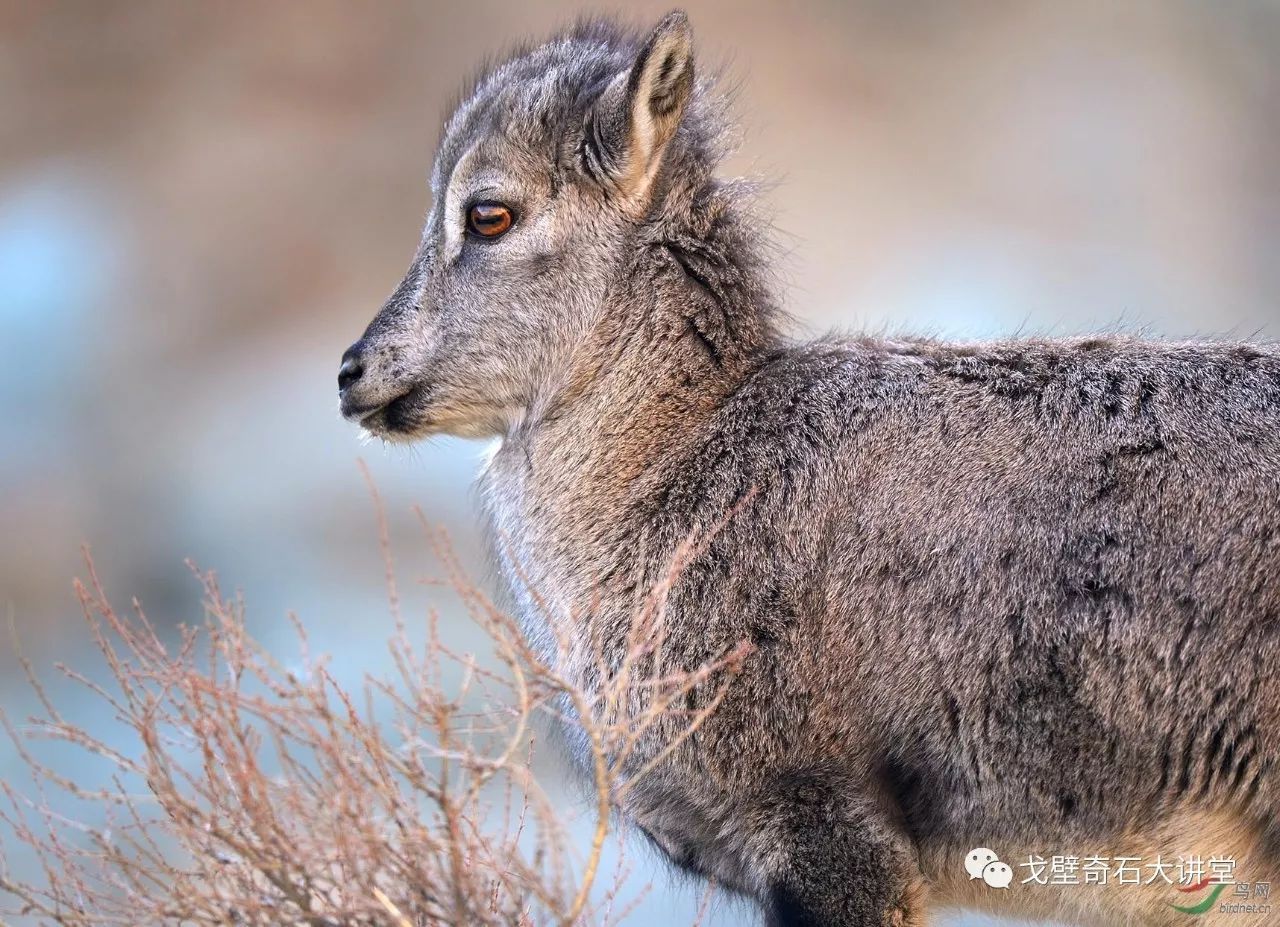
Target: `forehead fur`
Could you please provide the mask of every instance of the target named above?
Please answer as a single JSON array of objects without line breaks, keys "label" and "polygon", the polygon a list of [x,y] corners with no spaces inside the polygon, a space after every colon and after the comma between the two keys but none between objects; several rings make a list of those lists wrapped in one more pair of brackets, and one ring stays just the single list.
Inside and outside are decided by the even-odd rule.
[{"label": "forehead fur", "polygon": [[[614,78],[632,66],[648,34],[601,18],[582,21],[540,45],[519,47],[500,61],[483,69],[469,92],[461,98],[445,126],[431,182],[438,191],[449,178],[459,159],[479,140],[499,137],[555,161],[559,142],[581,129],[588,111]],[[690,106],[685,122],[701,118],[693,113],[703,107]]]}]

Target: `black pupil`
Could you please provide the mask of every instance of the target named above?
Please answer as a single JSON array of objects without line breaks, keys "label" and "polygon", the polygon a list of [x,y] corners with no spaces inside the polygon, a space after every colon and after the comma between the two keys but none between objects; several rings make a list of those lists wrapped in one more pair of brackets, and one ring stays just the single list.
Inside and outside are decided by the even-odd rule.
[{"label": "black pupil", "polygon": [[496,206],[477,206],[472,208],[472,223],[479,231],[496,231],[506,223],[506,209]]}]

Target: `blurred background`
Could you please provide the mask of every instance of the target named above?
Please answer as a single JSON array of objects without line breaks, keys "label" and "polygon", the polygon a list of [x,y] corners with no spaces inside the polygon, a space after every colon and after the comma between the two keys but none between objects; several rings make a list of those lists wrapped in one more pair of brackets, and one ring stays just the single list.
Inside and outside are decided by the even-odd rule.
[{"label": "blurred background", "polygon": [[[190,557],[245,593],[255,634],[286,651],[294,645],[286,616],[296,611],[352,680],[383,662],[389,629],[372,506],[356,460],[365,457],[387,502],[404,584],[432,571],[410,507],[449,527],[461,553],[482,577],[469,486],[484,448],[443,438],[412,450],[361,445],[336,412],[336,364],[406,269],[428,204],[426,177],[448,101],[486,57],[600,7],[572,2],[149,2],[3,3],[0,18],[0,398],[9,422],[0,445],[0,604],[36,665],[91,663],[71,585],[88,543],[109,591],[121,604],[136,595],[159,624],[199,618],[199,589],[182,562]],[[1124,3],[979,0],[830,0],[802,3],[689,0],[700,56],[736,81],[745,144],[726,172],[762,175],[784,258],[785,303],[806,326],[917,332],[964,338],[1119,329],[1171,336],[1273,337],[1280,333],[1280,3],[1270,0],[1128,0]],[[686,923],[700,896],[638,850],[633,883],[655,883],[634,924]],[[0,700],[13,715],[31,707],[8,641],[0,646]],[[628,3],[625,18],[648,24],[675,1]],[[712,923],[744,923],[744,908],[718,905]],[[12,748],[0,742],[0,776],[17,773]],[[460,618],[448,626],[463,648],[474,634]]]}]

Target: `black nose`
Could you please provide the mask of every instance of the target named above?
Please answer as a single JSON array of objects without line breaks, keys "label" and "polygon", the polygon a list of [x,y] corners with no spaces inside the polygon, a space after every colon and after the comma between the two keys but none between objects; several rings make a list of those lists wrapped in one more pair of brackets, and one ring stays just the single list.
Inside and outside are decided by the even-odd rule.
[{"label": "black nose", "polygon": [[364,371],[361,355],[362,345],[358,342],[344,353],[338,374],[338,384],[340,392],[344,392],[359,380]]}]

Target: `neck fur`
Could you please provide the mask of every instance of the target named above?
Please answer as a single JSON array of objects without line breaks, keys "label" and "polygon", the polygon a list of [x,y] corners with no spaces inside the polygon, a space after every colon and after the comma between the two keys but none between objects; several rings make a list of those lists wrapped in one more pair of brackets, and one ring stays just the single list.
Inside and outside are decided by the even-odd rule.
[{"label": "neck fur", "polygon": [[721,183],[704,175],[709,169],[691,170],[695,165],[679,164],[668,173],[659,206],[625,246],[616,277],[618,284],[604,298],[600,317],[576,356],[554,404],[564,407],[591,393],[603,393],[634,415],[652,415],[663,407],[673,413],[687,415],[721,402],[780,340],[778,324],[780,317],[767,270],[766,249],[752,205],[751,192],[745,183]]}]

